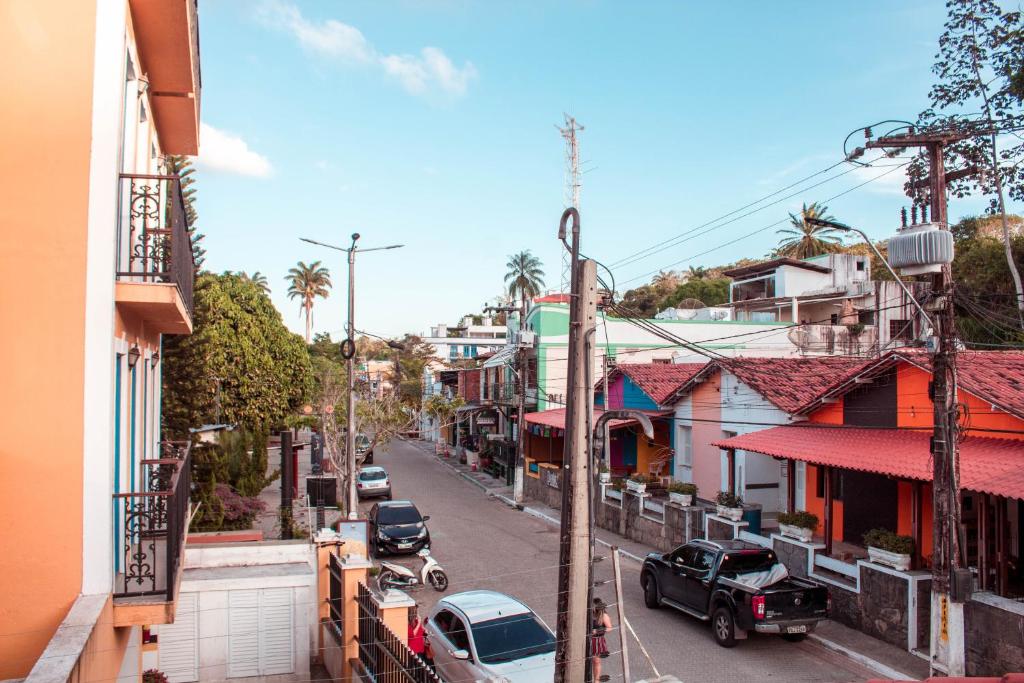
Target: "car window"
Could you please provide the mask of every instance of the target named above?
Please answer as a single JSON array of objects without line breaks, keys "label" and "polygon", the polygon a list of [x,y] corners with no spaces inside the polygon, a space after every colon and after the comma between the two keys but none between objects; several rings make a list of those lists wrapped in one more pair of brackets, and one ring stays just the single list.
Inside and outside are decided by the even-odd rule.
[{"label": "car window", "polygon": [[451,625],[451,621],[454,616],[453,613],[447,610],[440,610],[433,618],[433,620],[438,629],[442,633],[446,633]]},{"label": "car window", "polygon": [[446,631],[446,635],[456,649],[470,650],[468,635],[465,626],[462,621],[458,616],[451,614],[450,622]]},{"label": "car window", "polygon": [[360,479],[364,481],[369,481],[382,480],[387,478],[387,473],[382,470],[373,470],[369,471],[362,471],[359,476]]},{"label": "car window", "polygon": [[418,510],[413,505],[406,505],[402,506],[384,506],[379,508],[377,512],[377,520],[378,524],[390,525],[413,524],[421,522],[422,518]]},{"label": "car window", "polygon": [[473,637],[478,659],[484,663],[495,663],[520,659],[554,651],[557,642],[548,629],[531,613],[527,613],[499,618],[472,624]]},{"label": "car window", "polygon": [[685,546],[676,551],[673,561],[681,563],[686,566],[692,567],[696,566],[696,559],[697,549],[691,546]]},{"label": "car window", "polygon": [[697,554],[695,565],[697,568],[703,571],[708,571],[712,569],[715,559],[715,553],[707,550],[700,550]]}]

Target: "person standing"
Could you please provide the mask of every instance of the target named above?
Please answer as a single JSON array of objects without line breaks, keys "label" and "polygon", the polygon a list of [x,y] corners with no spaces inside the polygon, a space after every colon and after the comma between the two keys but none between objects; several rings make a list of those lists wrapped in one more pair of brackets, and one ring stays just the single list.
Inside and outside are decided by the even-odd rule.
[{"label": "person standing", "polygon": [[609,651],[605,635],[608,630],[612,628],[611,619],[607,612],[607,604],[600,598],[594,598],[592,612],[590,646],[591,668],[594,681],[609,681],[608,674],[602,675],[602,659],[608,657]]},{"label": "person standing", "polygon": [[415,605],[408,610],[408,646],[413,652],[424,659],[426,649],[425,645],[424,628],[423,622],[419,619],[417,607]]}]

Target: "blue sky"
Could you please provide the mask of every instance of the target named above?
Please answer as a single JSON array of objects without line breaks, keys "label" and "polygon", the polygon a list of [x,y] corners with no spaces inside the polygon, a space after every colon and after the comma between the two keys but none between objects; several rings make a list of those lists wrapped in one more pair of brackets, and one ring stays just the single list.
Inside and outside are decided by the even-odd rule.
[{"label": "blue sky", "polygon": [[[579,137],[584,173],[581,203],[584,251],[606,264],[701,225],[839,161],[843,140],[852,129],[883,119],[913,119],[926,104],[932,60],[945,15],[942,2],[557,2],[327,2],[212,0],[201,3],[202,115],[199,210],[211,270],[261,271],[269,277],[273,298],[291,329],[303,330],[298,304],[286,298],[284,275],[299,260],[323,260],[335,279],[336,293],[314,307],[314,330],[338,333],[345,323],[345,255],[302,243],[300,235],[347,246],[350,233],[361,232],[363,247],[404,242],[404,249],[361,255],[358,262],[357,328],[380,334],[421,333],[440,321],[452,322],[500,293],[508,254],[529,248],[544,261],[548,287],[558,287],[561,254],[555,231],[563,207],[563,142],[555,128],[567,111],[586,127]],[[773,223],[806,202],[826,199],[888,171],[893,172],[827,204],[835,216],[883,239],[897,227],[902,170],[856,170],[804,192],[801,186],[769,200],[797,195],[729,224],[708,226],[693,238],[614,271],[621,288],[638,285],[646,272],[670,266],[714,265],[763,255],[778,242]],[[952,200],[951,218],[981,211],[983,200]],[[804,185],[832,178],[843,166]]]}]

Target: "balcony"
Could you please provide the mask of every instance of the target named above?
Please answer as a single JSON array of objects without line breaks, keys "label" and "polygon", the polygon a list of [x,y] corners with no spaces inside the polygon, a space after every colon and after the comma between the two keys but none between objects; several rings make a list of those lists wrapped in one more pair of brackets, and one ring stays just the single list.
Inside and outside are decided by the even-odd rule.
[{"label": "balcony", "polygon": [[805,353],[834,355],[867,356],[875,353],[878,345],[878,331],[875,325],[832,325],[806,324],[793,327],[788,331],[789,340]]},{"label": "balcony", "polygon": [[143,68],[149,79],[149,91],[162,150],[168,154],[198,155],[199,120],[201,85],[197,0],[130,0],[129,4],[136,41]]},{"label": "balcony", "polygon": [[495,384],[484,387],[481,397],[483,402],[488,403],[500,403],[505,404],[517,402],[517,398],[514,385],[510,384]]},{"label": "balcony", "polygon": [[193,290],[195,267],[186,208],[178,176],[121,174],[121,215],[118,238],[116,301],[119,309],[144,323],[152,330],[167,334],[190,334],[192,330]]},{"label": "balcony", "polygon": [[115,524],[121,540],[115,550],[119,555],[119,570],[116,575],[113,589],[115,626],[169,623],[174,621],[176,589],[180,581],[185,542],[190,515],[191,463],[190,444],[186,442],[166,442],[161,458],[141,461],[143,491],[113,494]]}]

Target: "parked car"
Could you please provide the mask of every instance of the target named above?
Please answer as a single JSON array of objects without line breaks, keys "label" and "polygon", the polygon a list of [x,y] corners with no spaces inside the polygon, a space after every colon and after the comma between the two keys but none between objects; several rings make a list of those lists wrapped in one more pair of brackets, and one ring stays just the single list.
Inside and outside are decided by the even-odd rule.
[{"label": "parked car", "polygon": [[425,636],[437,672],[444,681],[506,681],[510,683],[548,683],[553,679],[556,639],[550,628],[528,607],[517,599],[495,591],[477,590],[451,595],[440,600],[430,612],[425,625]]},{"label": "parked car", "polygon": [[391,554],[411,554],[430,547],[430,535],[425,523],[430,516],[422,516],[414,504],[407,500],[378,502],[370,509],[369,518],[371,551],[376,555]]},{"label": "parked car", "polygon": [[371,467],[364,467],[359,470],[356,480],[356,484],[357,494],[360,499],[371,497],[382,496],[389,500],[392,496],[390,477],[383,467],[375,466]]},{"label": "parked car", "polygon": [[357,433],[355,440],[355,446],[357,458],[362,458],[362,464],[373,464],[373,450],[371,447],[371,440],[364,433]]},{"label": "parked car", "polygon": [[640,574],[646,607],[653,608],[666,605],[711,623],[715,642],[724,647],[733,647],[738,639],[746,639],[748,631],[779,634],[789,641],[801,640],[828,616],[829,596],[827,588],[811,581],[790,576],[773,551],[740,541],[719,541],[695,540],[666,554],[650,553],[645,560]]}]

